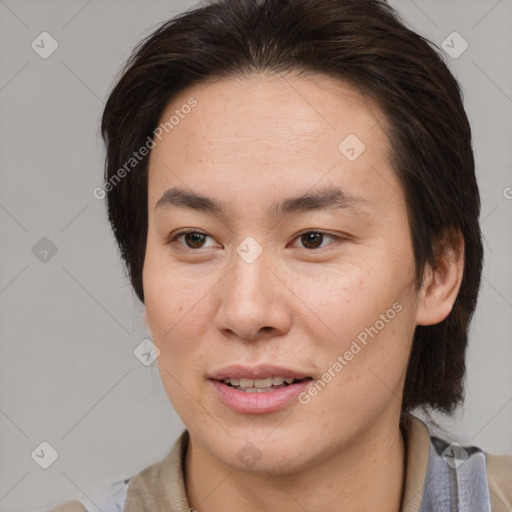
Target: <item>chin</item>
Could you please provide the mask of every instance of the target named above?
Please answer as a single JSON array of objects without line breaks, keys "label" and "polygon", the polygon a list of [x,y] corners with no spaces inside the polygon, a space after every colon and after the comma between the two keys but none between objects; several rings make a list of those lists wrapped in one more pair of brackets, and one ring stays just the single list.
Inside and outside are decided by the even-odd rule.
[{"label": "chin", "polygon": [[[320,455],[312,451],[313,443],[307,442],[299,431],[297,437],[291,435],[284,430],[278,435],[276,431],[272,432],[273,427],[261,428],[261,432],[254,432],[249,435],[242,433],[232,438],[226,438],[226,446],[217,445],[214,449],[214,455],[225,464],[237,471],[244,471],[254,473],[269,473],[275,475],[285,475],[293,474],[315,464],[314,460]],[[306,445],[309,451],[303,450]]]}]

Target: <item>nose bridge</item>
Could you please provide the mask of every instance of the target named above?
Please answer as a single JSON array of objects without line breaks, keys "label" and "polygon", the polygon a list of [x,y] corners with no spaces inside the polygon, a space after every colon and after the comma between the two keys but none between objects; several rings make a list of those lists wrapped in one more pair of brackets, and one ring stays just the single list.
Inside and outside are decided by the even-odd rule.
[{"label": "nose bridge", "polygon": [[276,278],[268,267],[268,260],[269,254],[253,245],[251,241],[244,242],[239,245],[233,259],[233,266],[225,282],[217,314],[217,327],[223,331],[228,330],[243,338],[251,338],[256,336],[261,329],[267,331],[271,328],[280,332],[286,331],[289,327],[290,321],[288,309],[284,303],[283,293],[276,288],[283,284]]},{"label": "nose bridge", "polygon": [[246,259],[238,253],[234,259],[228,293],[230,298],[235,301],[229,307],[248,308],[246,314],[251,312],[255,314],[265,308],[270,300],[272,284],[270,281],[271,274],[267,267],[267,259],[265,255],[261,254],[255,258]]}]

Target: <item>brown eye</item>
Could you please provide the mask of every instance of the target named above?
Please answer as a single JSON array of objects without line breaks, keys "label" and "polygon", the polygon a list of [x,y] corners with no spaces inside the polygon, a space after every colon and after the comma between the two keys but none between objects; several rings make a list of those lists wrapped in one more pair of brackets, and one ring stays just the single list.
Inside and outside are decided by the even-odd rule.
[{"label": "brown eye", "polygon": [[305,248],[314,249],[320,247],[322,243],[324,234],[320,233],[310,232],[312,233],[308,233],[301,235],[301,240]]},{"label": "brown eye", "polygon": [[[317,231],[309,231],[301,234],[297,236],[297,240],[300,240],[300,243],[303,248],[314,250],[315,249],[323,248],[337,240],[341,239],[341,237]],[[327,239],[331,239],[330,243]]]},{"label": "brown eye", "polygon": [[185,242],[187,246],[193,249],[201,248],[204,244],[205,239],[206,235],[196,232],[189,232],[191,233],[186,233],[181,236],[184,236]]},{"label": "brown eye", "polygon": [[[167,239],[167,244],[180,246],[181,248],[188,249],[198,249],[207,248],[215,246],[215,240],[208,235],[204,233],[196,231],[183,231],[181,232],[170,236],[168,240]],[[206,241],[210,238],[210,242]]]}]

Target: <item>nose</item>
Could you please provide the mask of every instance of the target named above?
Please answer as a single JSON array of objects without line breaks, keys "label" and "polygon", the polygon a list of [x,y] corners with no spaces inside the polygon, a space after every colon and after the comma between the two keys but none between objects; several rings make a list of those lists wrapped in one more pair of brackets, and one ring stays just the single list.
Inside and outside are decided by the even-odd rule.
[{"label": "nose", "polygon": [[223,285],[218,291],[220,295],[219,305],[216,316],[217,329],[227,336],[252,340],[285,334],[291,328],[291,307],[287,300],[289,294],[283,281],[271,267],[264,251],[256,260],[249,263],[237,254],[234,257],[234,264],[231,270],[223,281]]}]

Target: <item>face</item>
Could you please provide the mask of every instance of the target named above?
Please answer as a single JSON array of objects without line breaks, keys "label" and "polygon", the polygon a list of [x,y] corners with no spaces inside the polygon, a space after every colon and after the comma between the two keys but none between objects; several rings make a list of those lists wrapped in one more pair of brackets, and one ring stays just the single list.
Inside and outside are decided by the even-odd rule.
[{"label": "face", "polygon": [[[346,83],[322,76],[285,77],[256,75],[228,78],[192,87],[176,96],[160,118],[163,123],[178,114],[170,130],[168,124],[150,155],[148,182],[148,231],[143,281],[148,328],[161,353],[157,361],[163,386],[197,447],[222,464],[249,471],[294,472],[312,465],[337,452],[353,450],[364,442],[368,446],[398,422],[403,384],[416,321],[418,298],[413,288],[414,260],[403,191],[388,161],[389,144],[384,131],[385,119],[378,107]],[[260,460],[249,465],[247,455]]]}]

